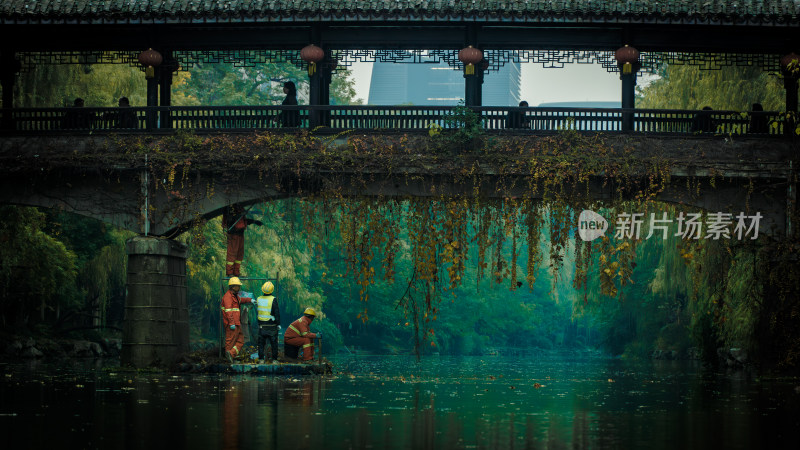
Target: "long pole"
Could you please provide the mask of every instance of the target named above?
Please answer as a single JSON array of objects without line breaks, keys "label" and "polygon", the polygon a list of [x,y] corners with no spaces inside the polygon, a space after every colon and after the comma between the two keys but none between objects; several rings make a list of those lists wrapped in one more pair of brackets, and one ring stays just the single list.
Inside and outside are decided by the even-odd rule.
[{"label": "long pole", "polygon": [[[223,312],[220,306],[220,316],[218,322],[219,347],[220,350],[218,356],[222,360],[222,353],[224,350],[225,344],[225,340],[223,326],[223,318],[222,316]],[[220,289],[221,297],[225,295],[223,284],[223,277],[220,277]]]},{"label": "long pole", "polygon": [[144,192],[144,234],[146,238],[149,233],[149,204],[148,206],[149,198],[149,182],[148,159],[148,155],[146,152],[145,156],[144,179],[144,184],[143,188]]}]

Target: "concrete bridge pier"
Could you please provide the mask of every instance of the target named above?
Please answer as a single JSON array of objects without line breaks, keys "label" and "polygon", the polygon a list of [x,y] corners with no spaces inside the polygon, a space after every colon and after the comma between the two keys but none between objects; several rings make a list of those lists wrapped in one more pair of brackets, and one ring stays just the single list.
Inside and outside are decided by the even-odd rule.
[{"label": "concrete bridge pier", "polygon": [[181,355],[188,352],[189,340],[189,323],[186,280],[186,264],[187,246],[169,239],[157,237],[137,236],[128,240],[125,247],[128,255],[127,284],[123,330],[121,364],[139,368],[153,366],[168,366],[176,362]]}]

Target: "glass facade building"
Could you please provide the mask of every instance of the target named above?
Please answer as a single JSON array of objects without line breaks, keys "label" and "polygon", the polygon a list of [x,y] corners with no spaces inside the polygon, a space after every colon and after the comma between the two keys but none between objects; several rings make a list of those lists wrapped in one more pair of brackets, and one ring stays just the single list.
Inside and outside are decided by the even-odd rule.
[{"label": "glass facade building", "polygon": [[[453,106],[464,100],[465,90],[465,81],[461,70],[456,70],[444,63],[403,63],[375,62],[373,64],[368,103],[374,105],[386,105]],[[482,102],[483,106],[517,106],[520,99],[520,63],[508,63],[498,71],[488,73],[484,76]]]}]

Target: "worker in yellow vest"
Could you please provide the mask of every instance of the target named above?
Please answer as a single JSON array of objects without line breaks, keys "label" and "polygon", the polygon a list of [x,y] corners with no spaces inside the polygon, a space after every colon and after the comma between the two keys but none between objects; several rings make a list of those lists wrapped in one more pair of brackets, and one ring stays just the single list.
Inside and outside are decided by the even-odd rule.
[{"label": "worker in yellow vest", "polygon": [[262,287],[262,291],[263,295],[257,298],[256,303],[257,307],[258,335],[258,352],[259,362],[263,363],[265,359],[265,347],[268,339],[270,344],[272,360],[273,364],[278,362],[278,333],[280,329],[280,310],[277,298],[271,294],[274,292],[274,286],[272,282],[266,281]]}]

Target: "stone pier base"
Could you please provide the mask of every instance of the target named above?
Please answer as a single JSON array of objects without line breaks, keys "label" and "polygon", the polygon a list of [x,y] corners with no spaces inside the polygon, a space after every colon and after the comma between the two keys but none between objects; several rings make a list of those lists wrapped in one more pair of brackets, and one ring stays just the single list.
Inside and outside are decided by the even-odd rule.
[{"label": "stone pier base", "polygon": [[186,294],[186,246],[166,238],[140,236],[129,239],[125,245],[128,254],[127,285],[121,357],[121,364],[139,368],[154,366],[168,366],[174,364],[184,354],[188,352],[189,336],[188,309]]}]

